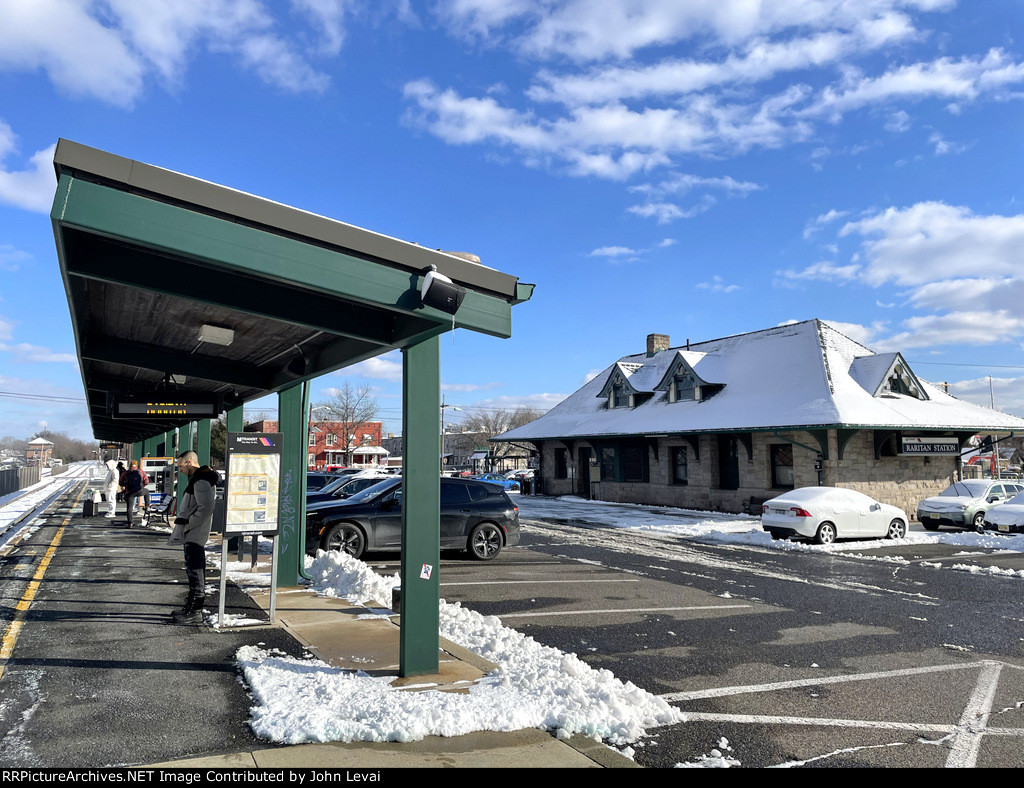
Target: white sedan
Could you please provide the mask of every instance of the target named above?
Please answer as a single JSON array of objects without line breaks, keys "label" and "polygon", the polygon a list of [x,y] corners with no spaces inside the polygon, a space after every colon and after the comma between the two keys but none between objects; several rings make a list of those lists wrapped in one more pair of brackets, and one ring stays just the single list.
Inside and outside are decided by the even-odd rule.
[{"label": "white sedan", "polygon": [[993,508],[984,514],[984,529],[1003,533],[1024,532],[1024,493],[1020,493],[1009,500],[1005,503]]},{"label": "white sedan", "polygon": [[762,506],[762,527],[778,540],[794,536],[813,539],[817,544],[829,544],[839,539],[881,538],[900,539],[906,535],[909,519],[903,510],[877,501],[857,491],[831,487],[806,487],[792,490],[768,501]]}]

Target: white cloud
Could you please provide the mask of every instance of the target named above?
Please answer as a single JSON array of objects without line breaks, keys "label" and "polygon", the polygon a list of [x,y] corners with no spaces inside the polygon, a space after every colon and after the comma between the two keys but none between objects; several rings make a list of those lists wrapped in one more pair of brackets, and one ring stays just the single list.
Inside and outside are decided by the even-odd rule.
[{"label": "white cloud", "polygon": [[841,218],[847,215],[848,212],[832,209],[826,213],[818,216],[811,222],[806,225],[803,234],[804,240],[808,239],[824,227]]},{"label": "white cloud", "polygon": [[605,257],[614,259],[624,257],[633,257],[641,253],[636,250],[627,247],[617,246],[607,246],[594,249],[588,254],[591,256]]},{"label": "white cloud", "polygon": [[6,352],[12,354],[12,362],[17,363],[56,362],[77,364],[77,358],[75,354],[61,353],[56,353],[45,347],[22,343],[11,345],[0,342],[0,352]]},{"label": "white cloud", "polygon": [[994,401],[996,409],[1020,415],[1024,412],[1024,377],[1002,378],[993,376],[949,383],[949,394],[988,408]]},{"label": "white cloud", "polygon": [[910,117],[908,113],[902,110],[898,110],[891,115],[884,127],[886,130],[895,133],[901,133],[907,131],[912,125]]},{"label": "white cloud", "polygon": [[552,393],[537,393],[524,395],[509,395],[482,400],[467,404],[464,408],[499,409],[513,410],[520,407],[537,409],[545,412],[564,400],[569,395]]},{"label": "white cloud", "polygon": [[[35,212],[48,213],[51,207],[56,186],[56,181],[52,163],[55,145],[34,153],[29,160],[29,167],[25,169],[5,169],[5,163],[17,149],[15,134],[7,124],[0,120],[0,203],[4,203]],[[0,267],[4,267],[5,260],[0,256]],[[1,247],[1,254],[8,247]],[[13,256],[15,251],[7,253]]]},{"label": "white cloud", "polygon": [[[21,264],[32,259],[32,255],[17,249],[11,245],[7,244],[0,244],[0,270],[14,271],[18,269]],[[2,174],[0,174],[0,182],[2,182]]]},{"label": "white cloud", "polygon": [[673,203],[661,202],[655,203],[651,202],[631,206],[627,208],[627,212],[645,218],[655,218],[659,224],[666,224],[679,219],[688,219],[693,218],[709,210],[717,201],[712,197],[706,195],[702,202],[697,205],[685,209]]},{"label": "white cloud", "polygon": [[977,216],[968,208],[936,202],[923,202],[901,210],[894,207],[843,226],[839,236],[859,235],[864,238],[863,246],[868,262],[864,277],[869,284],[878,285],[893,281],[901,285],[919,285],[927,282],[974,276],[981,271],[988,276],[1017,275],[1020,271],[1020,249],[1024,248],[1024,215],[1008,216]]},{"label": "white cloud", "polygon": [[901,323],[905,330],[881,341],[878,350],[897,350],[948,345],[972,345],[976,346],[996,344],[1016,340],[1024,336],[1024,317],[1007,310],[995,312],[970,312],[958,311],[940,315],[921,316],[909,318]]},{"label": "white cloud", "polygon": [[731,293],[741,289],[740,285],[727,285],[722,277],[718,275],[714,275],[711,282],[702,282],[694,286],[698,289],[703,289],[715,292]]},{"label": "white cloud", "polygon": [[402,381],[403,367],[400,354],[392,352],[387,354],[369,359],[347,367],[332,373],[334,376],[355,377],[386,380],[392,382],[398,382]]},{"label": "white cloud", "polygon": [[11,321],[0,316],[0,340],[5,341],[12,339],[13,335],[14,323]]},{"label": "white cloud", "polygon": [[955,0],[863,0],[854,3],[841,0],[696,0],[608,0],[598,3],[587,0],[547,0],[543,3],[501,2],[494,0],[446,0],[440,4],[445,20],[460,31],[488,40],[513,37],[518,51],[538,59],[567,57],[579,61],[629,57],[644,48],[689,40],[699,41],[709,39],[732,46],[794,28],[813,31],[834,29],[857,30],[865,44],[897,35],[911,26],[903,9],[944,10],[953,7]]},{"label": "white cloud", "polygon": [[959,102],[971,101],[984,94],[998,95],[1009,86],[1024,81],[1024,63],[1015,62],[1000,49],[994,48],[981,57],[967,57],[956,60],[947,57],[930,62],[922,62],[896,68],[876,77],[865,76],[856,69],[848,69],[839,87],[828,86],[803,113],[807,115],[824,115],[835,121],[847,112],[871,105],[884,103],[894,100],[955,99]]},{"label": "white cloud", "polygon": [[824,281],[836,284],[844,284],[858,279],[862,272],[861,266],[854,264],[843,266],[827,261],[822,261],[813,264],[799,271],[788,269],[776,272],[776,275],[782,277],[783,282],[812,281]]},{"label": "white cloud", "polygon": [[841,333],[853,340],[869,348],[874,349],[871,343],[875,341],[876,336],[883,327],[883,324],[875,324],[871,326],[865,326],[861,324],[828,320],[824,321]]},{"label": "white cloud", "polygon": [[493,382],[484,384],[459,384],[441,383],[441,391],[462,392],[470,392],[500,388],[503,384],[499,382]]},{"label": "white cloud", "polygon": [[[184,4],[159,0],[109,0],[99,3],[88,0],[0,0],[0,70],[43,70],[58,89],[69,94],[94,98],[116,106],[131,107],[143,92],[148,77],[153,74],[173,89],[183,83],[189,57],[201,48],[231,55],[269,84],[290,91],[323,91],[329,77],[313,68],[299,52],[299,46],[277,34],[275,20],[261,0],[198,0]],[[343,20],[349,4],[343,0],[293,0],[325,38],[324,52],[335,55],[344,40]]]}]

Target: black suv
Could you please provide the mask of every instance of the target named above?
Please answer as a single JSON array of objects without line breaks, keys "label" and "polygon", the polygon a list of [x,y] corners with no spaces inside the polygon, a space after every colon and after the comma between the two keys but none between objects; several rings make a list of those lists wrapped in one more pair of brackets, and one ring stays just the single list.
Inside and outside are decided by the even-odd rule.
[{"label": "black suv", "polygon": [[[358,559],[367,551],[399,551],[401,546],[402,478],[396,477],[384,480],[344,500],[312,504],[307,507],[306,538],[307,551],[340,549]],[[517,545],[520,537],[518,509],[500,486],[468,479],[440,478],[440,548],[445,549],[464,549],[479,560],[492,560],[503,547]]]}]

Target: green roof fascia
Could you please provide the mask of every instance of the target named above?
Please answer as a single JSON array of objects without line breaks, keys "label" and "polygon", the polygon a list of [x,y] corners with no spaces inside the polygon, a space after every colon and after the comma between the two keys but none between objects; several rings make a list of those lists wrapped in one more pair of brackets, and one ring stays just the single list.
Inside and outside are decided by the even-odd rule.
[{"label": "green roof fascia", "polygon": [[649,436],[647,433],[616,433],[588,435],[529,437],[504,438],[500,435],[488,439],[489,442],[500,442],[521,441],[534,443],[547,440],[566,441],[584,441],[616,439],[635,439],[647,437],[669,438],[708,434],[725,434],[749,432],[791,432],[839,429],[864,430],[893,430],[927,433],[941,432],[1000,433],[1015,434],[1019,428],[1009,427],[987,427],[983,426],[968,428],[962,426],[928,427],[880,425],[822,424],[820,425],[794,425],[774,427],[746,427],[652,432]]},{"label": "green roof fascia", "polygon": [[[73,177],[63,172],[60,177],[51,217],[57,226],[76,228],[162,252],[217,265],[264,280],[307,289],[452,326],[452,316],[421,304],[419,296],[423,275],[273,233]],[[511,302],[468,289],[453,325],[502,338],[511,337]]]}]

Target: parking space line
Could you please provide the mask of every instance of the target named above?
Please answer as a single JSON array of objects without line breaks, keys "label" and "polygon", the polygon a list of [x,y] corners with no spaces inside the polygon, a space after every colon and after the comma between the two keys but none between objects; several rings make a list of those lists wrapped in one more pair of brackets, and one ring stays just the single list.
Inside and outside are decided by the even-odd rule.
[{"label": "parking space line", "polygon": [[960,719],[951,751],[946,763],[946,768],[975,768],[982,739],[985,733],[995,695],[1002,666],[1000,663],[987,663],[983,667],[974,691]]},{"label": "parking space line", "polygon": [[502,620],[509,618],[526,618],[587,615],[601,615],[625,613],[647,613],[680,612],[738,609],[751,609],[752,605],[714,605],[710,606],[701,606],[654,608],[606,609],[587,610],[579,611],[574,610],[551,612],[536,612],[503,614],[498,616]]},{"label": "parking space line", "polygon": [[[950,734],[957,730],[957,726],[948,724],[911,723],[820,718],[809,718],[768,715],[751,715],[684,711],[687,721],[725,722],[753,724],[775,724],[809,726],[840,727],[913,731],[919,733],[929,733]],[[1020,732],[1024,736],[1024,729]]]},{"label": "parking space line", "polygon": [[666,701],[684,701],[773,691],[803,687],[845,683],[959,670],[977,669],[980,663],[920,667],[870,673],[812,678],[762,684],[717,688],[688,692],[669,693],[659,696]]},{"label": "parking space line", "polygon": [[502,586],[514,584],[541,584],[545,585],[558,584],[612,583],[636,583],[641,581],[638,579],[624,579],[610,578],[608,579],[599,579],[555,580],[546,579],[528,580],[483,581],[452,582],[439,584],[442,586],[467,586],[500,585]]}]

